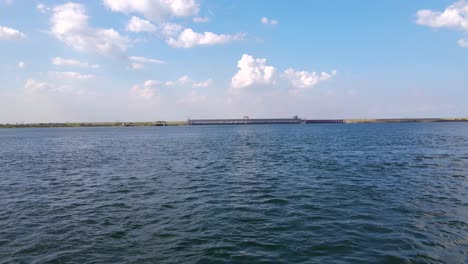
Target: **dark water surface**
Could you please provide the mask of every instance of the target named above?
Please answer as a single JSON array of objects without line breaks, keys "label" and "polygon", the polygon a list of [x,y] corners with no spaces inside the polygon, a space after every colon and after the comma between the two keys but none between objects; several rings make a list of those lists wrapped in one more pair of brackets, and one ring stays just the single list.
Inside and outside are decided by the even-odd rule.
[{"label": "dark water surface", "polygon": [[406,124],[305,125],[270,125],[197,127],[0,129],[0,263],[328,263],[468,263],[468,123],[412,123]]}]

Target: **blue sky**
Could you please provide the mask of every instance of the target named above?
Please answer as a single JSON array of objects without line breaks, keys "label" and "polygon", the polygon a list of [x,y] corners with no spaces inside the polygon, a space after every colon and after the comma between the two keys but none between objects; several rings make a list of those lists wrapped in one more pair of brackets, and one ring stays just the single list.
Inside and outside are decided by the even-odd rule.
[{"label": "blue sky", "polygon": [[270,1],[184,0],[162,1],[158,0],[48,1],[0,0],[0,123],[30,122],[183,120],[187,118],[260,117],[287,117],[295,115],[308,118],[462,117],[468,115],[468,1],[419,0],[407,1],[341,1],[335,0],[293,1]]}]

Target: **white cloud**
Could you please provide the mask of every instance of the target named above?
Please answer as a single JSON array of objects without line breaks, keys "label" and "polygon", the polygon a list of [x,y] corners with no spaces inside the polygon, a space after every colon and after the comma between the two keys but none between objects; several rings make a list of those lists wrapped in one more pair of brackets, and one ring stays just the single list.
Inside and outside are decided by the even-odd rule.
[{"label": "white cloud", "polygon": [[19,62],[18,63],[18,68],[22,69],[26,67],[26,66],[25,62],[21,61]]},{"label": "white cloud", "polygon": [[460,39],[458,42],[459,46],[462,47],[468,47],[468,40],[464,39]]},{"label": "white cloud", "polygon": [[155,85],[152,80],[148,80],[142,85],[144,86],[134,85],[130,90],[130,94],[132,97],[141,98],[148,100],[149,100],[157,98],[156,89],[152,87]]},{"label": "white cloud", "polygon": [[135,70],[143,69],[145,64],[165,64],[165,62],[161,60],[154,59],[138,56],[130,56],[129,59],[131,62],[130,67]]},{"label": "white cloud", "polygon": [[184,30],[182,26],[178,24],[169,22],[158,23],[157,25],[151,23],[150,21],[139,18],[140,17],[133,16],[129,21],[126,26],[126,30],[137,33],[142,32],[159,32],[162,36],[162,37],[166,38],[177,35],[180,31]]},{"label": "white cloud", "polygon": [[210,45],[221,44],[237,40],[240,40],[244,38],[244,33],[238,33],[233,35],[223,34],[217,34],[210,32],[198,33],[189,28],[185,28],[176,38],[171,37],[166,41],[170,46],[178,48],[190,48],[196,46],[206,46]]},{"label": "white cloud", "polygon": [[[239,69],[237,73],[233,77],[231,81],[231,87],[236,90],[238,90],[255,85],[271,85],[276,83],[277,75],[277,71],[275,67],[267,65],[267,60],[264,58],[255,58],[252,56],[247,54],[243,54],[237,65]],[[329,79],[336,75],[337,72],[335,70],[330,73],[323,72],[319,73],[315,72],[299,71],[289,68],[280,76],[284,79],[289,80],[291,84],[295,89],[289,91],[294,94],[303,89],[309,88],[314,86],[321,82]]]},{"label": "white cloud", "polygon": [[[419,10],[416,14],[417,18],[416,22],[417,24],[427,26],[433,28],[446,28],[463,31],[468,34],[468,2],[462,0],[453,4],[446,8],[443,12],[424,9],[425,10]],[[463,39],[458,42],[460,46],[465,47],[463,44]]]},{"label": "white cloud", "polygon": [[25,88],[27,92],[39,92],[51,90],[53,86],[50,83],[37,81],[33,79],[28,79],[25,84],[24,87]]},{"label": "white cloud", "polygon": [[152,32],[156,31],[157,27],[150,22],[150,21],[139,18],[135,16],[133,16],[129,21],[126,27],[127,32],[128,31],[135,32]]},{"label": "white cloud", "polygon": [[65,59],[60,57],[56,57],[52,59],[52,64],[58,66],[70,66],[88,68],[93,68],[95,69],[101,67],[97,64],[91,64],[87,62],[82,62],[78,60],[72,59]]},{"label": "white cloud", "polygon": [[148,80],[144,82],[144,87],[151,87],[149,88],[154,87],[159,85],[162,83],[158,80]]},{"label": "white cloud", "polygon": [[323,72],[319,73],[315,72],[300,71],[296,71],[290,67],[289,69],[285,70],[282,77],[290,81],[291,85],[296,88],[290,92],[296,93],[304,89],[313,87],[321,82],[329,79],[336,75],[337,72],[335,70],[330,73]]},{"label": "white cloud", "polygon": [[165,62],[161,60],[153,59],[140,56],[130,56],[129,59],[131,61],[141,63],[149,63],[164,64]]},{"label": "white cloud", "polygon": [[25,82],[24,89],[27,94],[32,95],[40,93],[52,93],[69,94],[82,96],[85,95],[91,95],[94,93],[89,92],[84,89],[78,89],[73,87],[69,85],[63,85],[51,82],[38,81],[34,79],[30,78]]},{"label": "white cloud", "polygon": [[266,17],[262,17],[260,21],[261,21],[262,24],[269,25],[277,25],[279,22],[278,21],[274,19],[270,19]]},{"label": "white cloud", "polygon": [[177,35],[177,34],[183,30],[183,27],[180,25],[175,23],[171,23],[167,22],[168,23],[162,23],[159,28],[159,30],[163,36],[164,37],[169,37]]},{"label": "white cloud", "polygon": [[210,22],[210,18],[206,17],[194,17],[193,20],[193,22],[198,23],[206,23]]},{"label": "white cloud", "polygon": [[36,8],[39,12],[44,14],[52,10],[51,9],[51,8],[41,3],[38,3],[36,6]]},{"label": "white cloud", "polygon": [[463,1],[459,1],[446,8],[443,12],[430,10],[420,10],[416,13],[417,17],[417,24],[423,25],[435,28],[439,28],[444,27],[457,29],[461,30],[468,31],[468,2]]},{"label": "white cloud", "polygon": [[174,81],[169,81],[165,82],[165,85],[168,86],[175,86],[184,85],[189,83],[193,83],[193,81],[189,76],[185,75],[183,76],[182,76],[178,79]]},{"label": "white cloud", "polygon": [[53,8],[53,14],[50,21],[51,23],[51,32],[55,37],[77,51],[86,52],[92,52],[109,55],[122,55],[128,48],[130,40],[126,37],[121,35],[114,29],[103,29],[90,27],[88,24],[88,17],[84,8],[83,5],[74,3],[67,3]]},{"label": "white cloud", "polygon": [[179,17],[184,17],[196,15],[199,11],[199,4],[194,0],[103,0],[104,5],[114,12],[121,12],[126,14],[133,13],[138,13],[143,14],[144,17],[152,21],[160,21],[170,16]]},{"label": "white cloud", "polygon": [[0,40],[19,40],[27,38],[25,37],[27,36],[23,33],[15,29],[3,26],[0,26]]},{"label": "white cloud", "polygon": [[[197,46],[206,46],[225,43],[237,40],[243,39],[245,34],[241,33],[233,34],[218,34],[211,32],[196,32],[189,28],[185,28],[176,23],[166,22],[168,18],[194,16],[198,14],[200,6],[196,0],[103,0],[104,5],[114,12],[121,12],[125,14],[142,14],[147,20],[133,16],[128,23],[126,29],[133,32],[157,32],[160,38],[166,41],[169,46],[177,48],[191,48]],[[209,17],[193,17],[194,23],[204,23],[209,22]],[[144,66],[136,63],[131,66],[135,69],[140,69]],[[158,22],[155,24],[150,22]]]},{"label": "white cloud", "polygon": [[236,89],[239,89],[247,87],[258,84],[265,85],[274,83],[275,79],[276,71],[275,67],[266,65],[267,60],[264,58],[260,58],[256,59],[252,56],[247,54],[243,54],[237,65],[239,69],[237,73],[234,76],[231,81],[231,86]]},{"label": "white cloud", "polygon": [[192,87],[197,88],[201,88],[199,87],[205,88],[211,86],[213,82],[212,79],[207,79],[207,80],[199,82],[194,82],[192,85]]},{"label": "white cloud", "polygon": [[86,80],[93,79],[95,76],[91,74],[82,74],[78,72],[65,72],[51,71],[49,72],[48,73],[49,77],[57,79],[68,80],[78,80],[76,81],[82,80]]},{"label": "white cloud", "polygon": [[175,23],[167,22],[158,23],[157,25],[153,24],[149,21],[133,16],[127,24],[126,30],[137,33],[144,32],[155,32],[159,33],[161,38],[166,39],[175,36],[181,32],[184,28],[180,25]]},{"label": "white cloud", "polygon": [[171,87],[176,86],[191,85],[193,88],[208,87],[212,85],[213,81],[211,78],[204,81],[198,81],[200,82],[195,81],[188,76],[186,75],[184,75],[182,76],[176,80],[172,81],[167,81],[163,84],[166,86],[170,86]]}]

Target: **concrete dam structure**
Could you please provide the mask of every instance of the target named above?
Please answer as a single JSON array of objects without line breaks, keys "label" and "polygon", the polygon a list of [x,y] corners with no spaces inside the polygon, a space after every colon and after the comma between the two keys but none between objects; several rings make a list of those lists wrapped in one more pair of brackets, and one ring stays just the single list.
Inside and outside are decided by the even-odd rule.
[{"label": "concrete dam structure", "polygon": [[188,125],[241,125],[264,124],[328,124],[345,123],[345,120],[310,120],[302,119],[296,116],[290,118],[273,118],[255,119],[251,119],[247,117],[240,119],[189,119],[187,122]]}]

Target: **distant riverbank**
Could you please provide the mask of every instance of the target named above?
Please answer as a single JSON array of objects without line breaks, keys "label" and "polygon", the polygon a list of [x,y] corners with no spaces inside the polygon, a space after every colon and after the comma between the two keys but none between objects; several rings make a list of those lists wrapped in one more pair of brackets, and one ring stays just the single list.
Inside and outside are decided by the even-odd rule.
[{"label": "distant riverbank", "polygon": [[185,121],[157,121],[155,122],[75,122],[53,123],[32,123],[10,124],[0,124],[0,128],[38,128],[59,127],[114,127],[137,126],[176,126],[185,125],[188,123]]},{"label": "distant riverbank", "polygon": [[[189,121],[155,121],[153,122],[74,122],[52,123],[30,123],[0,124],[0,128],[40,128],[63,127],[118,127],[151,126],[182,126],[189,125]],[[468,122],[468,117],[464,118],[405,118],[383,119],[337,119],[327,120],[323,119],[309,120],[302,120],[305,121],[316,121],[309,123],[335,123],[327,121],[341,121],[336,123],[350,124],[363,123],[398,123],[421,122]]]}]

